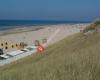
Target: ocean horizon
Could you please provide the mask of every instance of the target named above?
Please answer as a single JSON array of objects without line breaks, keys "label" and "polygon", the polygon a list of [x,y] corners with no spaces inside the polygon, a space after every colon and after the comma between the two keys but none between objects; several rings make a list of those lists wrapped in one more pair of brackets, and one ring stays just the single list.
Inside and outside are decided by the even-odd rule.
[{"label": "ocean horizon", "polygon": [[6,30],[19,27],[23,27],[36,26],[34,27],[39,26],[52,25],[65,24],[78,24],[85,23],[89,23],[92,21],[57,21],[51,20],[53,21],[49,20],[0,20],[0,30]]}]

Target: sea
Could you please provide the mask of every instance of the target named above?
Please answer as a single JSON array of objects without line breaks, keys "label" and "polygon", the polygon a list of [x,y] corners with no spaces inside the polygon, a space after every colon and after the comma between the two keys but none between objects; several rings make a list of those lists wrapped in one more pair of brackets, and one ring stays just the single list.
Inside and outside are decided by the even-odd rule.
[{"label": "sea", "polygon": [[52,25],[65,24],[75,24],[86,23],[90,23],[90,21],[55,21],[41,20],[0,20],[0,31],[5,30],[6,30],[19,27],[27,27],[34,26],[32,27],[36,26],[34,27],[39,26]]}]

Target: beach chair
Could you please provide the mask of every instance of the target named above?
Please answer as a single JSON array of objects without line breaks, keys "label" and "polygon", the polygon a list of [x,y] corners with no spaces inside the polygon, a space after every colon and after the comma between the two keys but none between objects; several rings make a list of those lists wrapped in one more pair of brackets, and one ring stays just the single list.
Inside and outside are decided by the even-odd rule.
[{"label": "beach chair", "polygon": [[7,41],[6,43],[5,41],[5,45],[8,45]]},{"label": "beach chair", "polygon": [[2,42],[1,44],[2,48],[4,46]]}]

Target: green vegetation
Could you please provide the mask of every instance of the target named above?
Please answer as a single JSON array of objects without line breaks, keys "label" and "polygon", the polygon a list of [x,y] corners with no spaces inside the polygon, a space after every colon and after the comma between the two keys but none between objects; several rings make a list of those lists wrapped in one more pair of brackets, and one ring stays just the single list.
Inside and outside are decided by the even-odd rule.
[{"label": "green vegetation", "polygon": [[35,54],[25,58],[17,61],[11,64],[1,67],[0,68],[0,80],[100,80],[100,33],[93,34],[88,36],[87,37],[82,35],[83,34],[79,33],[69,37],[63,40],[48,47],[43,54]]},{"label": "green vegetation", "polygon": [[100,20],[96,20],[95,22],[88,26],[83,30],[83,32],[87,32],[93,30],[97,31],[98,29],[99,27],[100,29]]}]

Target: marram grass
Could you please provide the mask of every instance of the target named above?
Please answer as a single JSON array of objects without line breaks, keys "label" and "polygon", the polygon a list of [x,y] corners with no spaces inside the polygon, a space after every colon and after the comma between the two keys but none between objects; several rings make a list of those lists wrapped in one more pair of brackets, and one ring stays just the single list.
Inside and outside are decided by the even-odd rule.
[{"label": "marram grass", "polygon": [[67,38],[48,47],[43,54],[39,54],[39,53],[29,56],[23,59],[17,61],[11,64],[0,67],[0,80],[100,80],[100,33],[96,33],[98,34],[93,34],[88,36],[84,36],[81,34],[76,34]]}]

